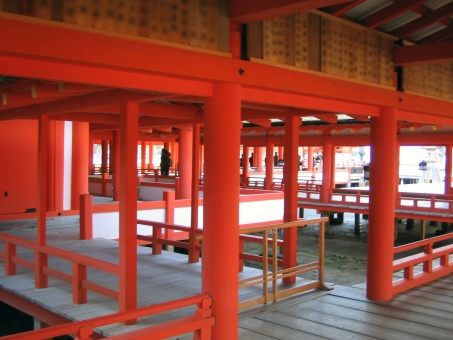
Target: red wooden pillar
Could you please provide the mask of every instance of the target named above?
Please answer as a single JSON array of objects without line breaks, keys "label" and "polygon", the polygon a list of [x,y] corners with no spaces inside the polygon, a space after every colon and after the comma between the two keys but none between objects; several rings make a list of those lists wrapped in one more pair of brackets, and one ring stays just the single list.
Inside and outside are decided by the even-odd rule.
[{"label": "red wooden pillar", "polygon": [[192,186],[192,164],[193,156],[192,158],[193,148],[193,130],[181,129],[179,131],[179,170],[180,184],[179,199],[187,199],[191,198]]},{"label": "red wooden pillar", "polygon": [[46,196],[47,184],[47,164],[48,150],[49,128],[48,115],[41,115],[39,119],[38,146],[38,183],[37,187],[38,191],[37,198],[37,247],[35,251],[35,269],[34,273],[35,279],[35,288],[46,288],[48,285],[48,277],[43,272],[43,268],[48,266],[48,255],[40,252],[40,247],[46,245],[46,208],[47,200]]},{"label": "red wooden pillar", "polygon": [[[93,152],[94,146],[94,140],[90,138],[88,144],[89,142],[88,159],[88,174],[94,174],[95,167],[94,164],[93,156],[94,150]],[[74,122],[73,123],[74,125]]]},{"label": "red wooden pillar", "polygon": [[92,224],[93,216],[93,196],[88,194],[80,195],[80,240],[88,240],[93,238],[93,222]]},{"label": "red wooden pillar", "polygon": [[257,154],[256,153],[257,160],[257,164],[258,172],[263,172],[263,147],[258,147],[256,148]]},{"label": "red wooden pillar", "polygon": [[232,55],[232,58],[237,59],[241,59],[241,25],[236,23],[231,23],[230,21],[229,32],[229,50]]},{"label": "red wooden pillar", "polygon": [[332,181],[332,145],[330,141],[325,139],[323,145],[323,157],[322,176],[321,197],[321,202],[325,203],[330,201],[329,200],[330,193]]},{"label": "red wooden pillar", "polygon": [[212,339],[238,339],[238,272],[239,260],[237,255],[239,251],[239,191],[237,171],[238,167],[238,151],[240,147],[241,107],[241,89],[239,85],[233,84],[213,84],[213,96],[205,101],[204,128],[205,162],[204,209],[202,280],[202,291],[210,294],[215,302],[212,307],[213,313],[216,317],[216,324],[212,330]]},{"label": "red wooden pillar", "polygon": [[113,156],[112,168],[113,196],[113,201],[119,201],[120,196],[119,195],[120,189],[119,191],[120,185],[120,171],[121,173],[120,164],[120,132],[114,129],[113,134],[112,156]]},{"label": "red wooden pillar", "polygon": [[445,155],[446,159],[445,166],[445,188],[444,190],[445,194],[449,194],[448,195],[452,193],[451,185],[452,179],[452,169],[453,165],[452,158],[452,146],[453,145],[450,144],[446,145],[446,151]]},{"label": "red wooden pillar", "polygon": [[[193,124],[192,149],[192,176],[191,205],[191,226],[192,230],[198,229],[198,221],[199,189],[200,167],[200,142],[201,124]],[[200,243],[194,239],[194,235],[190,235],[189,242],[189,262],[194,263],[199,261],[199,251],[196,250],[196,248]]]},{"label": "red wooden pillar", "polygon": [[149,157],[148,162],[148,169],[152,169],[154,167],[153,164],[153,146],[154,146],[153,142],[149,142],[147,143],[149,147],[148,148]]},{"label": "red wooden pillar", "polygon": [[[119,270],[120,274],[119,281],[119,311],[121,312],[137,308],[137,238],[136,234],[137,216],[137,159],[138,117],[139,107],[138,103],[133,103],[129,102],[121,104],[120,121],[120,154],[121,160],[120,165],[119,204]],[[135,320],[128,320],[125,324],[130,324],[135,323]]]},{"label": "red wooden pillar", "polygon": [[278,149],[278,157],[279,161],[281,159],[283,159],[284,155],[284,151],[282,146],[279,146]]},{"label": "red wooden pillar", "polygon": [[89,123],[83,122],[73,122],[72,157],[72,166],[71,189],[71,210],[78,210],[80,205],[80,195],[88,193],[88,174],[86,170],[88,168],[89,148]]},{"label": "red wooden pillar", "polygon": [[380,117],[371,117],[370,133],[371,149],[370,180],[370,195],[368,241],[367,290],[367,298],[374,300],[390,300],[392,296],[392,279],[393,273],[392,269],[393,259],[395,190],[396,181],[388,179],[395,179],[395,172],[399,170],[396,160],[396,152],[397,144],[396,140],[397,114],[396,109],[382,107]]},{"label": "red wooden pillar", "polygon": [[308,165],[308,171],[312,171],[313,169],[313,148],[314,147],[310,146],[308,148],[308,157],[307,161]]},{"label": "red wooden pillar", "polygon": [[146,169],[146,154],[147,142],[145,141],[141,141],[141,173],[144,173]]},{"label": "red wooden pillar", "polygon": [[64,171],[64,121],[49,121],[48,155],[47,162],[47,203],[46,207],[47,211],[59,211],[63,210],[63,193]]},{"label": "red wooden pillar", "polygon": [[[300,117],[296,116],[287,116],[285,122],[285,144],[284,167],[283,181],[285,186],[284,193],[284,222],[289,222],[297,220],[298,188],[298,155],[299,127]],[[283,268],[289,268],[296,265],[297,257],[297,227],[284,229]],[[283,279],[284,283],[294,283],[296,279],[294,276]]]},{"label": "red wooden pillar", "polygon": [[242,164],[243,166],[242,181],[242,185],[244,188],[247,187],[247,179],[250,175],[249,153],[249,147],[247,146],[243,146],[243,160]]},{"label": "red wooden pillar", "polygon": [[108,172],[108,151],[109,141],[107,140],[102,140],[102,158],[101,173],[105,173]]},{"label": "red wooden pillar", "polygon": [[273,178],[274,174],[273,157],[273,150],[274,146],[273,142],[269,141],[267,141],[266,150],[266,168],[265,187],[263,187],[267,190],[271,190],[272,188]]}]

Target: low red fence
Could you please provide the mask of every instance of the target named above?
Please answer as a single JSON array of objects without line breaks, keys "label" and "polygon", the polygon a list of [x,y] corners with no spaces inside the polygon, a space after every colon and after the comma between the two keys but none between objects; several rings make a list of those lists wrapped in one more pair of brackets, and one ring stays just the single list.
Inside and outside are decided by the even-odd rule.
[{"label": "low red fence", "polygon": [[401,258],[393,261],[393,273],[403,270],[403,277],[393,282],[393,294],[399,293],[437,279],[453,272],[453,261],[450,261],[450,255],[453,254],[453,244],[441,245],[435,247],[437,243],[448,241],[453,242],[453,233],[444,235],[423,240],[394,248],[394,255],[414,250],[415,249],[422,249],[419,253]]},{"label": "low red fence", "polygon": [[[38,273],[34,276],[41,278],[34,284],[43,288],[47,287],[47,277],[50,276],[72,284],[73,303],[82,304],[87,302],[88,290],[101,294],[113,299],[118,299],[119,292],[95,283],[88,280],[87,269],[89,267],[117,276],[119,275],[119,265],[68,251],[47,245],[43,246],[39,246],[36,242],[24,239],[11,235],[0,233],[0,240],[3,240],[5,244],[5,251],[0,253],[0,258],[3,258],[5,262],[5,276],[11,276],[16,275],[17,265],[23,266]],[[72,265],[72,274],[65,273],[48,267],[48,256],[52,256],[69,261]],[[31,261],[17,256],[17,246],[32,249],[35,253],[35,261]]]},{"label": "low red fence", "polygon": [[2,340],[42,339],[47,339],[67,334],[72,334],[76,336],[78,340],[89,340],[94,332],[94,329],[106,325],[149,316],[195,305],[199,308],[195,309],[194,315],[162,323],[126,333],[110,337],[108,339],[161,339],[175,336],[190,332],[196,333],[197,339],[204,340],[211,339],[211,328],[215,323],[215,319],[212,315],[212,298],[207,294],[202,294],[196,296],[146,307],[141,308],[134,310],[95,318],[61,325],[34,331],[3,337]]}]

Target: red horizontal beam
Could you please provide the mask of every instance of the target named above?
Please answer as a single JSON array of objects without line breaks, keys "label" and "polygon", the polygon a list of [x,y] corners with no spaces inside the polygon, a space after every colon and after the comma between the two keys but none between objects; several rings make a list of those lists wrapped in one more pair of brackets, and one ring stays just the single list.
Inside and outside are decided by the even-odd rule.
[{"label": "red horizontal beam", "polygon": [[239,0],[230,0],[230,21],[240,23],[249,23],[267,19],[315,9],[349,2],[351,0],[281,0],[277,1],[273,0],[249,0],[245,1]]},{"label": "red horizontal beam", "polygon": [[421,30],[442,19],[447,18],[453,14],[453,2],[451,2],[435,10],[429,12],[421,17],[410,22],[390,32],[390,34],[395,36],[401,39],[403,39],[416,32]]},{"label": "red horizontal beam", "polygon": [[395,48],[394,57],[394,62],[396,66],[403,66],[423,64],[432,63],[449,62],[453,61],[453,41],[440,42],[427,44],[415,45]]},{"label": "red horizontal beam", "polygon": [[412,9],[426,2],[426,0],[398,0],[386,7],[368,16],[359,22],[362,25],[374,28],[383,24]]}]

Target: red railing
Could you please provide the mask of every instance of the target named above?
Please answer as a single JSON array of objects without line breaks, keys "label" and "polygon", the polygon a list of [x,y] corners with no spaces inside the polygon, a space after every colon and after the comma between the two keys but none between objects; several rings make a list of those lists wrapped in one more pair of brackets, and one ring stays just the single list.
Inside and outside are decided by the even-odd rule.
[{"label": "red railing", "polygon": [[[118,299],[119,292],[95,283],[88,280],[87,269],[89,267],[117,276],[119,275],[119,266],[115,264],[47,245],[43,246],[39,246],[36,242],[24,239],[11,235],[0,233],[0,240],[3,240],[5,244],[5,251],[0,254],[0,258],[3,258],[5,262],[5,276],[11,276],[16,275],[17,264],[35,271],[38,270],[39,277],[44,278],[50,276],[72,284],[73,303],[82,304],[87,302],[88,290],[101,294],[113,299]],[[47,256],[52,256],[66,260],[72,263],[72,274],[65,273],[51,268],[47,265]],[[38,261],[38,264],[44,264],[40,267],[36,265],[36,258],[34,262],[17,256],[17,246],[23,247],[35,251],[36,256],[40,257],[45,256],[45,261]]]},{"label": "red railing", "polygon": [[444,235],[423,240],[394,248],[394,255],[420,248],[423,250],[415,255],[410,255],[393,261],[393,273],[403,270],[403,277],[393,282],[393,293],[396,294],[437,279],[453,272],[453,261],[450,261],[450,255],[453,254],[453,243],[435,248],[435,244],[447,240],[453,240],[453,233]]},{"label": "red railing", "polygon": [[109,337],[109,339],[161,339],[175,336],[190,332],[196,333],[197,339],[204,340],[211,339],[211,328],[216,323],[211,310],[212,302],[212,298],[207,294],[199,295],[178,300],[141,308],[134,310],[95,318],[61,325],[34,331],[3,337],[2,340],[41,339],[46,339],[68,334],[72,334],[76,336],[78,340],[89,340],[94,332],[94,329],[103,326],[128,320],[149,316],[195,305],[199,308],[195,309],[194,315],[175,320],[162,323],[126,333]]}]

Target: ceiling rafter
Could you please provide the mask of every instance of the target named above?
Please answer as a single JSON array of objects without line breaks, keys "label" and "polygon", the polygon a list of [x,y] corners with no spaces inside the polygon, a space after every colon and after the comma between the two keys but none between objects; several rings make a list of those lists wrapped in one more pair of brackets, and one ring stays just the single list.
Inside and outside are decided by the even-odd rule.
[{"label": "ceiling rafter", "polygon": [[422,4],[428,0],[400,0],[394,2],[388,6],[374,13],[359,21],[359,24],[372,28],[375,28],[391,20],[408,11],[418,7]]},{"label": "ceiling rafter", "polygon": [[230,0],[230,21],[243,24],[291,14],[339,4],[350,2],[350,0],[281,0],[277,1],[273,0],[250,0],[246,1],[238,0]]},{"label": "ceiling rafter", "polygon": [[421,44],[438,42],[443,41],[449,39],[453,37],[453,21],[452,24],[426,37],[416,41],[417,44]]},{"label": "ceiling rafter", "polygon": [[345,3],[335,5],[323,8],[321,9],[325,12],[335,16],[340,16],[355,7],[366,1],[367,0],[355,0],[357,1],[352,1]]},{"label": "ceiling rafter", "polygon": [[402,39],[403,39],[409,36],[414,33],[419,31],[442,19],[447,18],[453,14],[453,1],[435,10],[429,12],[421,17],[410,22],[388,33]]}]

